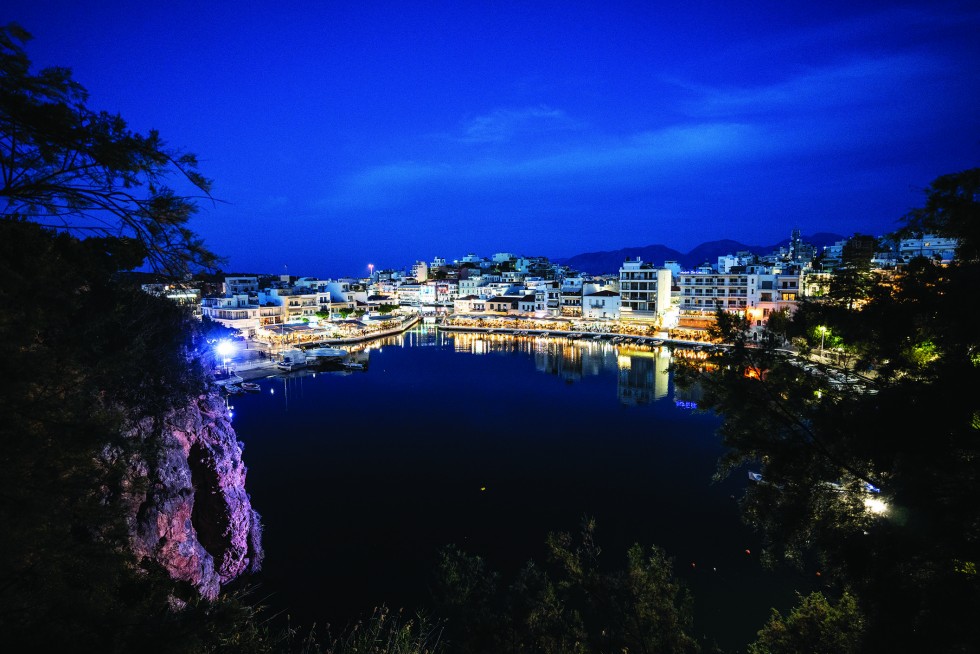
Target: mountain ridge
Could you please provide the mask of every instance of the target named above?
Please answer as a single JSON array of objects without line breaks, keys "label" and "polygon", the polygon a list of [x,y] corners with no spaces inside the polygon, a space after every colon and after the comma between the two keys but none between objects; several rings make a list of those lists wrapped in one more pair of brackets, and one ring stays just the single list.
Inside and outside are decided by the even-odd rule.
[{"label": "mountain ridge", "polygon": [[[557,258],[553,261],[590,274],[602,274],[616,272],[624,261],[638,257],[644,261],[662,265],[664,261],[678,261],[683,269],[692,269],[705,262],[714,263],[720,255],[733,254],[739,251],[748,251],[758,255],[767,254],[786,246],[791,240],[787,238],[775,244],[766,246],[749,245],[730,239],[721,239],[702,243],[685,253],[662,244],[626,247],[615,250],[580,253],[566,258]],[[819,248],[847,238],[837,234],[821,232],[808,236],[803,236],[802,240]]]}]

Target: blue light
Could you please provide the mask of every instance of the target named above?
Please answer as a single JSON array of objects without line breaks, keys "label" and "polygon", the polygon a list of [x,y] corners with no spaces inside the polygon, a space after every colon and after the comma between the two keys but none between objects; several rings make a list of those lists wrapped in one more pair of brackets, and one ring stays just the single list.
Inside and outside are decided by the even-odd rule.
[{"label": "blue light", "polygon": [[226,358],[231,356],[235,350],[234,345],[230,342],[226,340],[222,340],[217,343],[215,349],[217,354],[222,357]]}]

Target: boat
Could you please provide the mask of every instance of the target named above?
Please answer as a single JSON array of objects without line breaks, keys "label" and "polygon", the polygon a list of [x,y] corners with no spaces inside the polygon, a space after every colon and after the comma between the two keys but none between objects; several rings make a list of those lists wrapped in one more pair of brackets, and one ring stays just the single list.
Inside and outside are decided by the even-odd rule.
[{"label": "boat", "polygon": [[307,360],[306,353],[301,350],[295,349],[283,352],[282,359],[277,364],[278,368],[285,371],[291,371],[307,367]]},{"label": "boat", "polygon": [[659,347],[663,345],[664,345],[664,341],[660,339],[653,339],[650,344],[655,347]]},{"label": "boat", "polygon": [[318,359],[332,359],[341,358],[347,355],[347,351],[342,349],[329,347],[319,347],[306,350],[306,356]]},{"label": "boat", "polygon": [[231,395],[239,394],[244,392],[242,387],[236,384],[228,384],[224,386],[226,392]]},{"label": "boat", "polygon": [[342,364],[342,367],[348,370],[364,370],[364,365],[360,363],[356,362],[346,362]]},{"label": "boat", "polygon": [[243,382],[240,386],[241,389],[248,392],[260,392],[261,388],[258,383],[252,382]]}]

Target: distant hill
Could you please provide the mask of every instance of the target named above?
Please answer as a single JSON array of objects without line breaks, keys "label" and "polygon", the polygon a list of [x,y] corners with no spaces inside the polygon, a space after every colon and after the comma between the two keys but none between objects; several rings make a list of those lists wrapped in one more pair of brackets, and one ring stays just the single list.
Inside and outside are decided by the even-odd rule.
[{"label": "distant hill", "polygon": [[717,262],[718,257],[742,251],[748,251],[754,254],[766,254],[777,248],[773,247],[747,245],[734,240],[722,239],[724,240],[711,241],[698,245],[679,260],[683,268],[690,269],[698,266],[706,262],[713,264]]},{"label": "distant hill", "polygon": [[[748,245],[728,239],[702,243],[686,254],[660,244],[580,254],[564,259],[554,260],[577,270],[593,274],[616,273],[624,261],[640,257],[643,261],[661,265],[668,260],[677,260],[684,269],[692,269],[705,262],[715,263],[718,257],[740,251],[748,251],[762,256],[789,244],[789,238],[769,246]],[[816,246],[818,250],[845,238],[837,234],[825,233],[818,233],[811,236],[803,235],[803,240]]]},{"label": "distant hill", "polygon": [[584,253],[565,259],[556,259],[556,261],[577,270],[594,274],[617,272],[625,260],[639,257],[644,261],[655,261],[659,264],[666,260],[679,260],[686,255],[663,245],[648,245],[650,246],[626,248],[618,250]]}]

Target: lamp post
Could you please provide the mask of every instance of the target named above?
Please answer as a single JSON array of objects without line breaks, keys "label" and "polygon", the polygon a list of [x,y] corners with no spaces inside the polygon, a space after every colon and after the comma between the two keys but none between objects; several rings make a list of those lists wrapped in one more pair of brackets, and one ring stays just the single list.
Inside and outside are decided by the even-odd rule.
[{"label": "lamp post", "polygon": [[228,366],[231,355],[234,351],[234,347],[228,340],[222,340],[217,344],[216,349],[217,354],[222,357],[223,366],[227,375],[229,371]]},{"label": "lamp post", "polygon": [[824,357],[824,339],[826,334],[828,330],[826,326],[821,325],[817,327],[817,331],[820,333],[821,339],[820,352],[821,350],[821,359],[825,358]]}]

